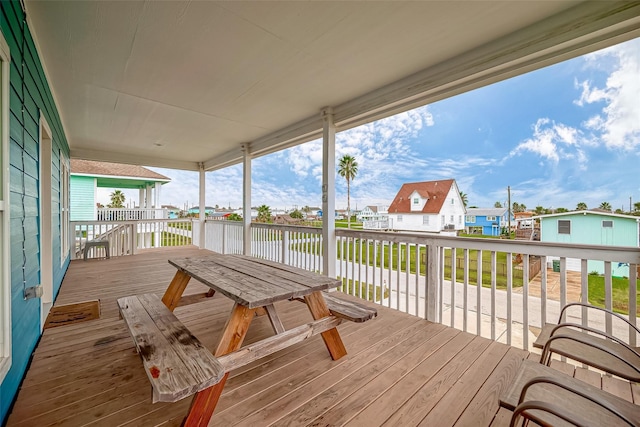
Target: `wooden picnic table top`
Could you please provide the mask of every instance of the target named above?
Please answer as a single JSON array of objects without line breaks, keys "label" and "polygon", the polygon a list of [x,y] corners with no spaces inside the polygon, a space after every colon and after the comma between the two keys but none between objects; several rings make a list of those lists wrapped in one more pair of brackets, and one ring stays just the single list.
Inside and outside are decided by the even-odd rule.
[{"label": "wooden picnic table top", "polygon": [[167,261],[176,268],[238,303],[250,308],[257,308],[279,301],[308,295],[314,292],[338,287],[342,284],[340,280],[321,275],[302,269],[262,259],[241,255],[209,254],[205,256],[178,258],[171,259]]}]

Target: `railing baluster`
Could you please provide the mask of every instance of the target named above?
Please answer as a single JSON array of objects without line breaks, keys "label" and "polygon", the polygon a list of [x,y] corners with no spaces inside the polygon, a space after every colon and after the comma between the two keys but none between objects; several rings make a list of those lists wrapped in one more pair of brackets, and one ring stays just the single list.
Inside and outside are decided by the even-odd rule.
[{"label": "railing baluster", "polygon": [[481,337],[482,315],[482,300],[483,270],[483,257],[482,250],[478,250],[477,252],[476,287],[476,294],[477,298],[476,305],[477,305],[476,314],[477,319],[476,323],[477,335]]},{"label": "railing baluster", "polygon": [[415,255],[414,261],[415,267],[415,282],[414,289],[415,298],[414,311],[415,309],[414,316],[420,316],[419,311],[420,287],[419,285],[421,273],[421,245],[417,244],[415,246],[415,251],[414,255]]},{"label": "railing baluster", "polygon": [[[629,309],[629,320],[631,324],[637,327],[637,278],[638,264],[629,264],[629,301],[628,305]],[[635,330],[631,327],[629,327],[629,342],[631,346],[637,346],[637,334]]]},{"label": "railing baluster", "polygon": [[[612,267],[610,261],[605,261],[604,266],[605,293],[605,307],[609,310],[613,310],[612,297]],[[609,313],[605,314],[606,326],[606,331],[609,335],[612,333],[612,317]]]},{"label": "railing baluster", "polygon": [[451,266],[451,275],[450,273],[451,281],[451,287],[450,291],[451,295],[450,306],[451,314],[450,326],[455,328],[455,312],[456,308],[457,268],[457,248],[452,246],[450,250]]},{"label": "railing baluster", "polygon": [[469,249],[464,248],[464,261],[463,259],[464,264],[463,269],[464,267],[463,273],[464,277],[463,300],[463,331],[467,333],[468,309],[468,299],[469,277]]},{"label": "railing baluster", "polygon": [[497,276],[497,255],[496,251],[491,251],[491,339],[495,341],[496,339],[496,298]]},{"label": "railing baluster", "polygon": [[507,344],[511,346],[512,338],[512,305],[513,283],[513,252],[508,252],[506,256],[507,263],[506,264],[507,288]]},{"label": "railing baluster", "polygon": [[547,257],[543,255],[540,259],[540,263],[541,285],[541,328],[547,323],[546,319],[547,313]]},{"label": "railing baluster", "polygon": [[523,349],[529,350],[529,339],[528,335],[529,327],[529,263],[529,254],[523,254],[523,270],[522,274],[523,278],[523,342]]},{"label": "railing baluster", "polygon": [[410,298],[409,282],[410,266],[410,261],[411,247],[409,243],[405,243],[405,294],[406,292],[405,299],[405,309],[407,313],[409,312]]}]

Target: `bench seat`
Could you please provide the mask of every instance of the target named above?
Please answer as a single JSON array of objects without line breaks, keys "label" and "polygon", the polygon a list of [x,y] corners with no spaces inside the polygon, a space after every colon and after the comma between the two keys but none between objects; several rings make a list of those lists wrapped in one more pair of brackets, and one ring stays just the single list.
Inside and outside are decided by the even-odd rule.
[{"label": "bench seat", "polygon": [[225,367],[191,333],[162,302],[155,294],[145,294],[120,298],[116,301],[144,364],[145,370],[153,389],[152,402],[175,402],[214,385],[221,381],[225,373]]},{"label": "bench seat", "polygon": [[[372,319],[377,316],[377,310],[356,302],[346,300],[337,296],[333,296],[338,292],[331,293],[323,292],[324,299],[328,308],[333,316],[346,320],[358,323],[364,322]],[[295,298],[299,301],[304,302],[304,298]]]}]

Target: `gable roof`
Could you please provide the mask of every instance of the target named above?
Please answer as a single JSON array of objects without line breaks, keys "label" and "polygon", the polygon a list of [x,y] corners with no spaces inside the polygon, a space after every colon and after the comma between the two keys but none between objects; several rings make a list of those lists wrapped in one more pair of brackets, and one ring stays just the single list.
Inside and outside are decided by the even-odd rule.
[{"label": "gable roof", "polygon": [[[439,213],[446,198],[452,186],[456,181],[453,179],[443,180],[409,183],[404,183],[395,197],[388,210],[389,214],[398,213]],[[413,192],[417,192],[424,198],[429,198],[421,211],[411,211],[411,202],[410,197]]]},{"label": "gable roof", "polygon": [[140,178],[158,181],[170,181],[170,178],[160,174],[141,166],[116,163],[102,162],[77,159],[70,159],[71,170],[71,174],[79,174],[97,176],[112,176],[119,177]]},{"label": "gable roof", "polygon": [[466,208],[467,215],[484,216],[503,216],[507,212],[507,208]]}]

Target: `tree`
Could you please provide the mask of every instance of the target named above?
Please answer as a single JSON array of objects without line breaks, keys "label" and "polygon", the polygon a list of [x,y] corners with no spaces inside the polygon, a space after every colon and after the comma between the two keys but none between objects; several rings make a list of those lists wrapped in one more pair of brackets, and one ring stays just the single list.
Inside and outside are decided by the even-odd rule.
[{"label": "tree", "polygon": [[587,204],[583,202],[579,202],[576,207],[576,210],[586,210],[588,209]]},{"label": "tree", "polygon": [[634,211],[640,211],[640,202],[637,202],[633,204],[634,208]]},{"label": "tree", "polygon": [[291,218],[298,219],[302,219],[303,217],[303,215],[301,211],[297,209],[296,209],[289,214]]},{"label": "tree", "polygon": [[231,213],[227,218],[228,221],[241,221],[243,220],[242,216],[241,216],[237,213]]},{"label": "tree", "polygon": [[536,206],[535,211],[536,215],[543,215],[541,214],[545,213],[545,208],[542,206]]},{"label": "tree", "polygon": [[514,213],[527,211],[526,210],[526,205],[522,204],[520,204],[517,202],[513,202],[512,206],[512,210]]},{"label": "tree", "polygon": [[560,207],[555,210],[556,213],[564,213],[570,211],[566,208]]},{"label": "tree", "polygon": [[608,211],[611,211],[611,207],[610,203],[606,202],[602,202],[599,207],[600,209]]},{"label": "tree", "polygon": [[623,209],[619,208],[615,210],[615,213],[618,214],[624,214],[624,213]]},{"label": "tree", "polygon": [[257,221],[260,222],[271,222],[271,211],[269,206],[263,204],[257,208],[258,213],[257,217]]},{"label": "tree", "polygon": [[124,192],[123,194],[121,190],[116,190],[110,194],[111,203],[107,206],[110,208],[122,208],[124,207],[125,197]]},{"label": "tree", "polygon": [[354,179],[357,174],[358,170],[358,164],[356,160],[353,156],[348,155],[344,155],[339,161],[339,167],[338,171],[339,175],[345,178],[347,183],[347,204],[348,224],[348,228],[350,228],[351,217],[350,204],[350,182]]},{"label": "tree", "polygon": [[461,191],[460,192],[460,196],[463,203],[463,205],[466,209],[468,202],[468,195],[465,193]]},{"label": "tree", "polygon": [[494,207],[497,208],[502,208],[503,206],[501,202],[498,201],[494,203]]},{"label": "tree", "polygon": [[307,214],[308,214],[312,211],[311,210],[310,206],[306,205],[301,209]]}]

